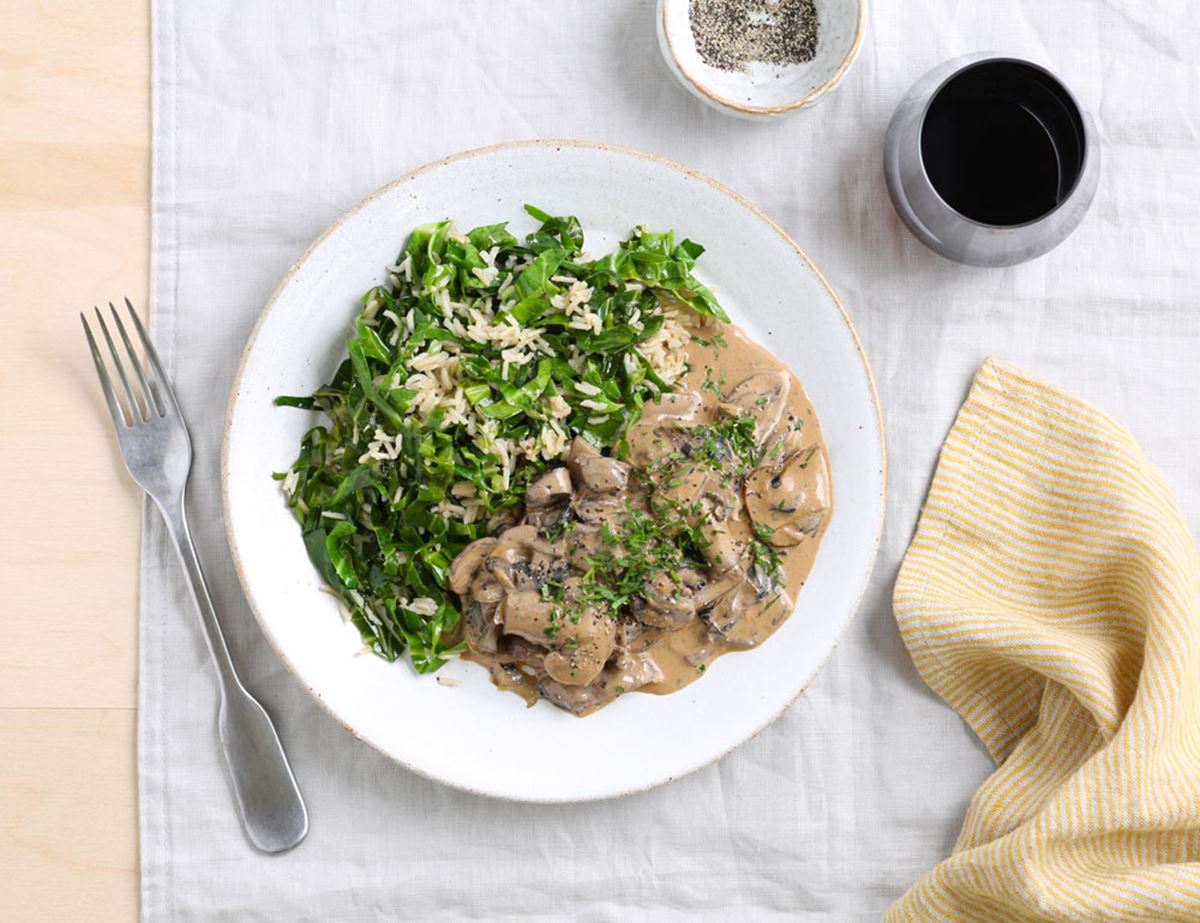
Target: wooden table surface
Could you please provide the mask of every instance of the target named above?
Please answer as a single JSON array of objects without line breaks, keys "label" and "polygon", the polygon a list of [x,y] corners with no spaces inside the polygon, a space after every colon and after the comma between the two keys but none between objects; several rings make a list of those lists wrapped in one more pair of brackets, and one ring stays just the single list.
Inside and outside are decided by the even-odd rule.
[{"label": "wooden table surface", "polygon": [[0,358],[0,498],[6,522],[0,536],[0,920],[18,923],[136,920],[138,909],[136,758],[137,603],[141,497],[122,469],[76,314],[97,301],[128,296],[144,307],[148,282],[150,122],[150,15],[146,0],[107,0],[103,3],[2,0],[0,38]]}]

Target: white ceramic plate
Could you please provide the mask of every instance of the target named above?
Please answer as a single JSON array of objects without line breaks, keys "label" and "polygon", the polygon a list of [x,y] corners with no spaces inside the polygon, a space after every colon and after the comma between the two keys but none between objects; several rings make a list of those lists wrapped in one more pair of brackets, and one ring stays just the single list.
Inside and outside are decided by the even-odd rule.
[{"label": "white ceramic plate", "polygon": [[[636,152],[574,142],[534,142],[471,151],[422,168],[373,194],[322,235],[285,277],[253,330],[231,395],[223,458],[226,523],[238,573],[265,634],[301,683],[351,732],[415,772],[473,792],[527,801],[563,802],[601,798],[641,790],[687,774],[726,753],[762,729],[800,694],[829,654],[855,609],[875,557],[884,508],[884,447],[880,413],[870,371],[852,325],[823,277],[781,229],[734,192],[685,168]],[[582,721],[543,702],[530,709],[515,695],[494,690],[482,668],[467,662],[453,662],[437,675],[461,682],[453,687],[362,652],[357,631],[343,621],[306,557],[298,527],[270,474],[288,468],[315,415],[271,405],[277,394],[307,394],[326,381],[339,363],[361,292],[382,282],[411,228],[431,220],[454,216],[463,228],[511,219],[518,234],[534,227],[521,210],[526,202],[581,218],[589,254],[603,253],[637,223],[675,230],[707,246],[698,275],[714,289],[730,316],[796,370],[818,412],[830,449],[836,510],[796,612],[762,648],[721,658],[701,680],[670,696],[632,694]]]}]

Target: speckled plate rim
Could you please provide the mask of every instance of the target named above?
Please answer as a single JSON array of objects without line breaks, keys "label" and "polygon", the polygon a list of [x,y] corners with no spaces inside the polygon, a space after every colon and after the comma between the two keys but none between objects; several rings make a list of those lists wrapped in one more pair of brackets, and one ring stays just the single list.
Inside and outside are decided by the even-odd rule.
[{"label": "speckled plate rim", "polygon": [[[745,197],[715,179],[669,159],[634,149],[598,142],[564,139],[538,139],[503,143],[466,150],[423,165],[375,190],[340,216],[314,240],[288,269],[264,306],[249,335],[234,376],[223,426],[221,457],[221,491],[225,530],[231,556],[245,598],[266,640],[297,683],[350,735],[373,748],[387,759],[424,778],[474,795],[521,803],[585,803],[627,796],[678,780],[720,760],[773,724],[804,692],[828,662],[858,610],[875,567],[884,524],[888,479],[886,430],[873,372],[857,331],[838,295],[804,250],[775,221]],[[880,449],[880,474],[879,511],[872,541],[872,547],[860,586],[835,633],[835,639],[806,682],[754,731],[729,745],[726,749],[664,778],[611,793],[587,797],[522,798],[479,790],[450,778],[437,775],[398,757],[355,730],[305,681],[267,625],[247,578],[233,528],[230,506],[230,436],[243,376],[260,332],[281,295],[299,269],[321,244],[348,220],[378,198],[421,175],[451,163],[506,150],[558,147],[584,148],[640,158],[676,170],[717,190],[759,219],[785,242],[809,268],[834,303],[858,354],[869,390]]]},{"label": "speckled plate rim", "polygon": [[[856,59],[861,47],[868,17],[867,0],[858,0],[856,31],[849,50],[834,73],[828,80],[806,95],[794,101],[778,106],[761,106],[747,105],[716,93],[685,66],[675,48],[667,22],[666,4],[660,2],[658,12],[658,27],[677,71],[695,91],[720,106],[750,115],[777,115],[805,108],[814,104],[826,93],[838,85]],[[754,210],[759,211],[731,190],[721,187],[723,191],[730,193]],[[768,218],[773,227],[786,235]],[[796,246],[801,255],[808,259],[800,248]]]}]

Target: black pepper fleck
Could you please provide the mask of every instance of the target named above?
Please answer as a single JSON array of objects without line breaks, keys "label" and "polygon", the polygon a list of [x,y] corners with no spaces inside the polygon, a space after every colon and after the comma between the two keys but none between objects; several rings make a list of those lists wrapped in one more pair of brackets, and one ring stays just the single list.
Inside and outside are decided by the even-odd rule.
[{"label": "black pepper fleck", "polygon": [[752,62],[780,65],[807,63],[815,57],[818,38],[818,22],[814,0],[690,0],[689,11],[691,30],[699,56],[704,63],[721,70],[734,71],[744,70]]}]

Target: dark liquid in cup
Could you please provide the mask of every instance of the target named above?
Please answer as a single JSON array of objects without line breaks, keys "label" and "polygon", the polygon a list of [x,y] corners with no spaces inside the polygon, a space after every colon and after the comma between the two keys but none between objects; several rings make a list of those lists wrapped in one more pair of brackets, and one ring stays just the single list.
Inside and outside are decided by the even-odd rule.
[{"label": "dark liquid in cup", "polygon": [[1068,92],[1048,73],[1027,63],[999,60],[972,65],[949,79],[932,99],[922,124],[921,151],[926,172],[936,192],[961,215],[983,224],[1010,226],[1023,224],[1047,215],[1070,194],[1082,170],[1084,152],[1082,118]]}]

